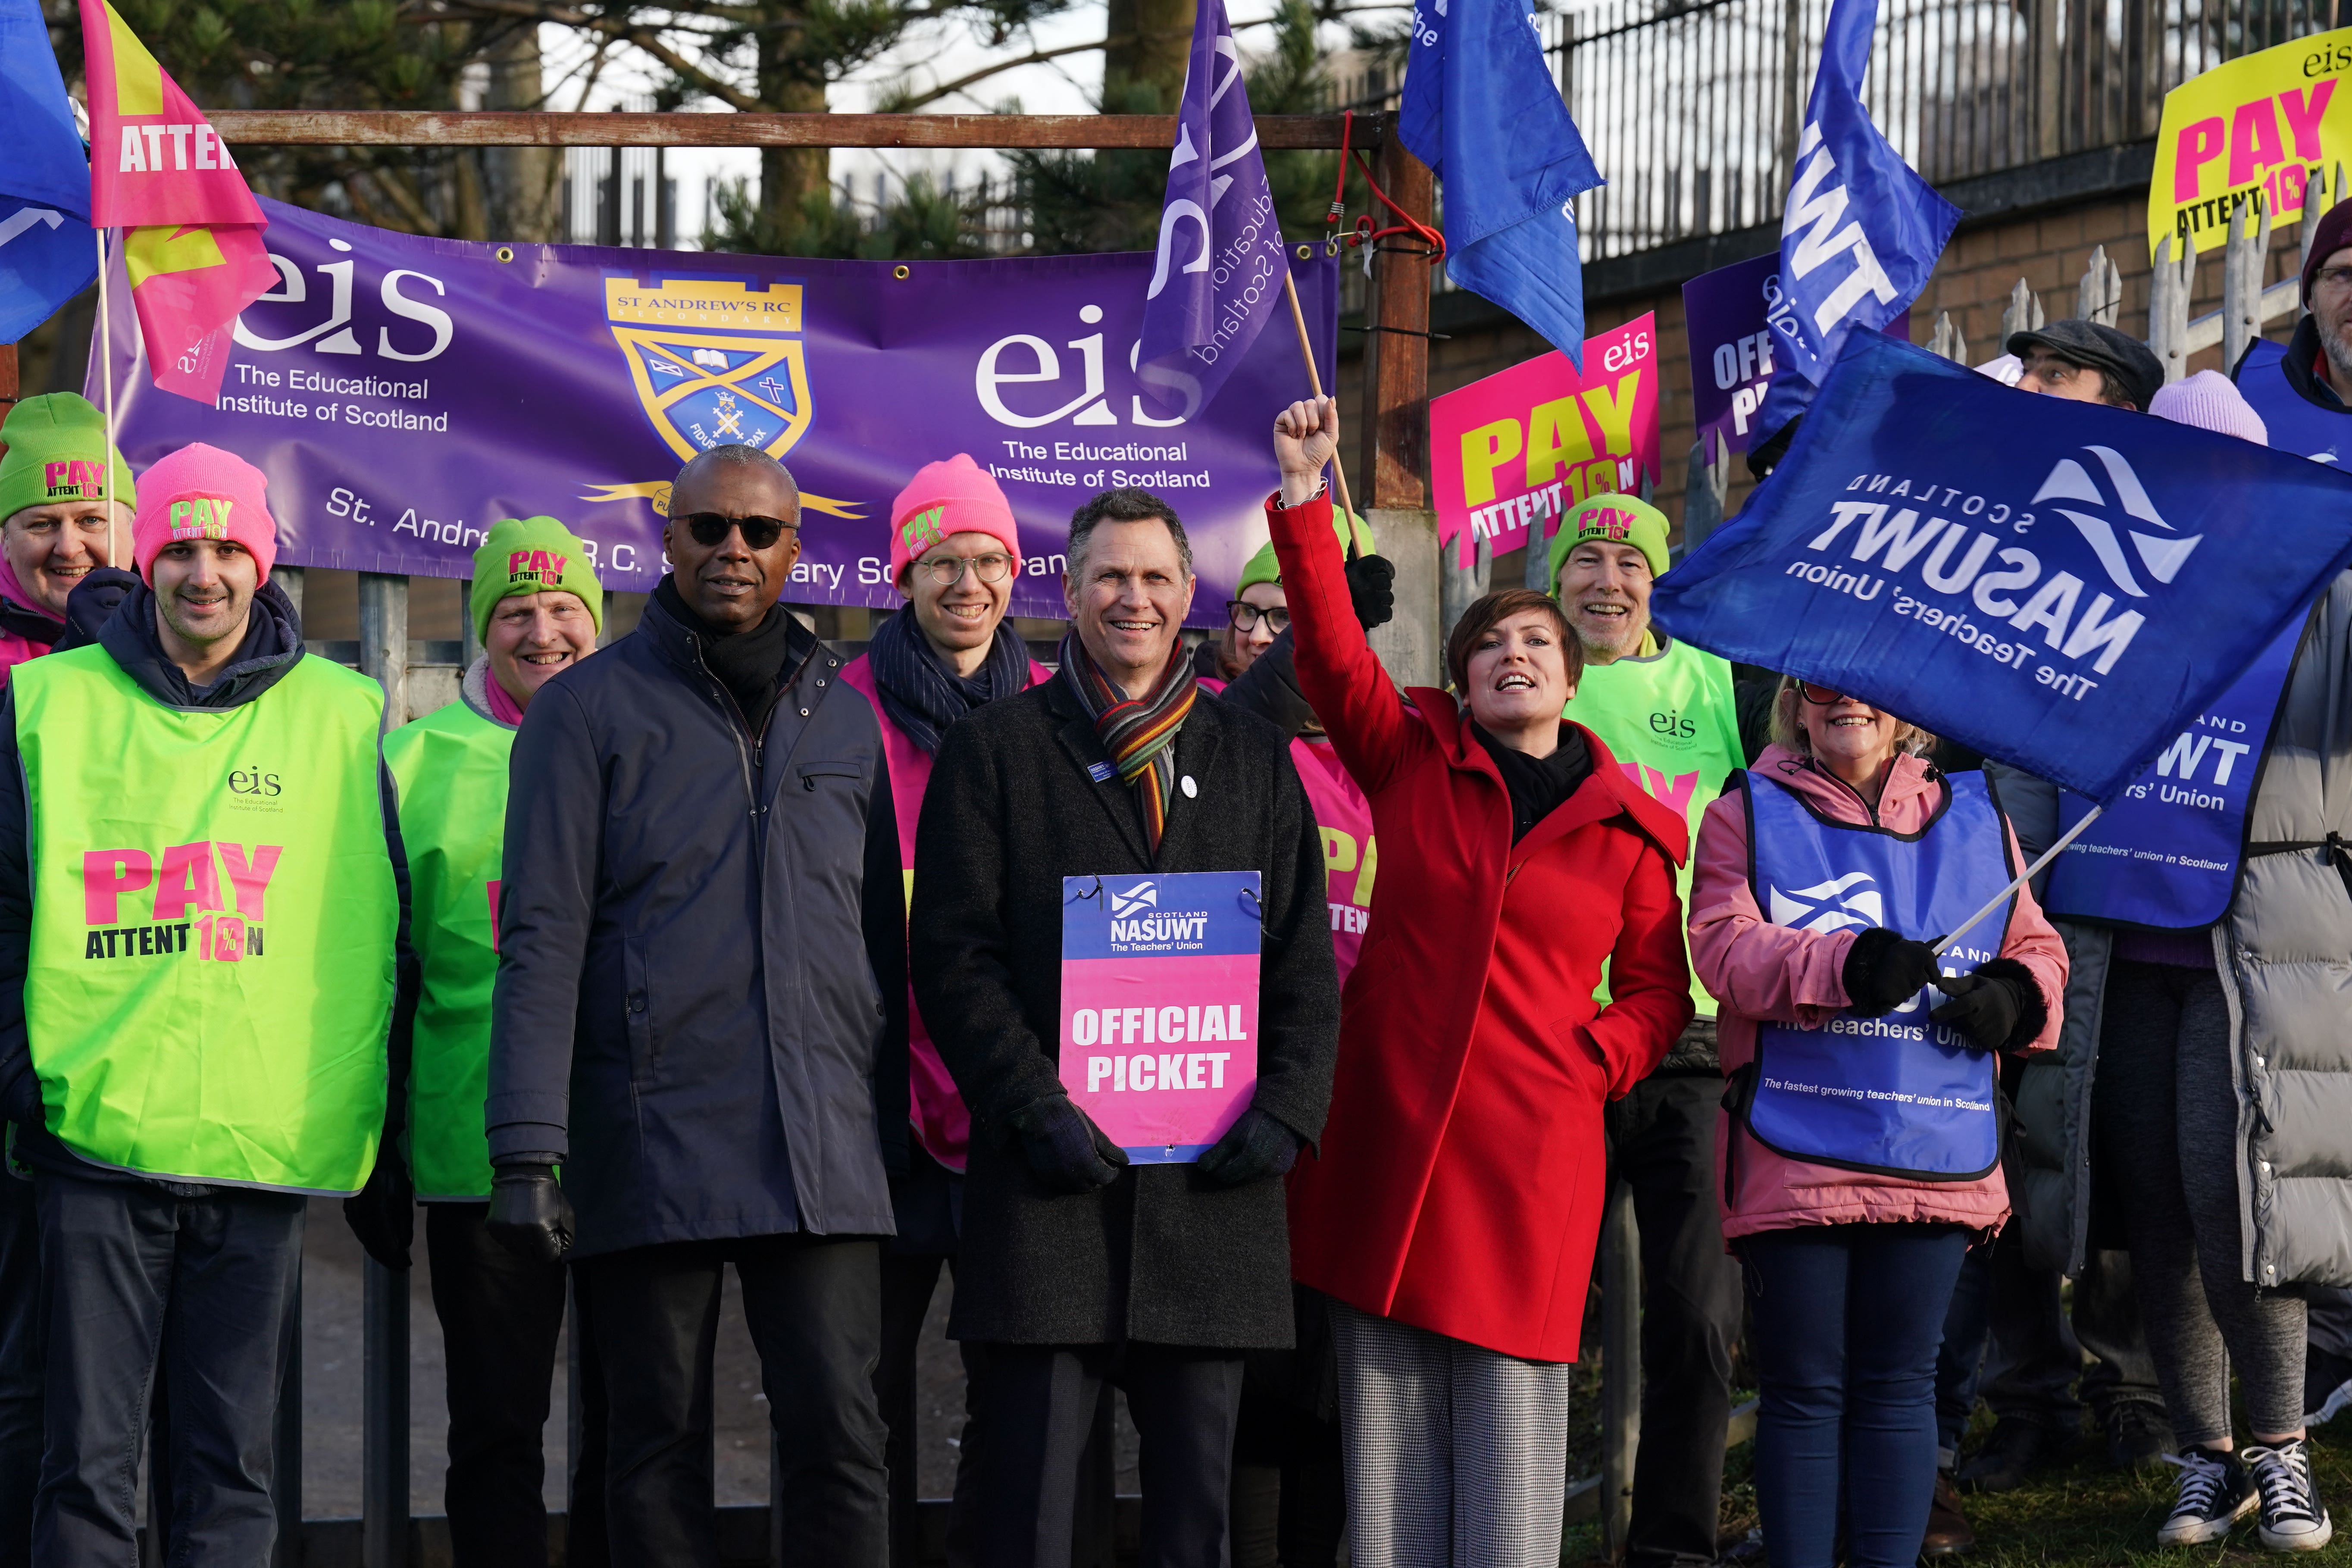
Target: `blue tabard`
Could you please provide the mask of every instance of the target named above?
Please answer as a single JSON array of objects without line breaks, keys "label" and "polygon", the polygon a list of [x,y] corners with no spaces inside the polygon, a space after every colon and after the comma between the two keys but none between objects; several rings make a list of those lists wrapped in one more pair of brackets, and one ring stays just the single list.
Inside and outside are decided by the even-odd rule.
[{"label": "blue tabard", "polygon": [[[2298,616],[2217,700],[2061,854],[2050,871],[2042,906],[2053,915],[2105,924],[2168,930],[2195,930],[2220,920],[2234,894],[2252,800],[2265,749],[2307,619]],[[2062,789],[2059,826],[2069,829],[2091,810],[2093,802]]]},{"label": "blue tabard", "polygon": [[[1999,1165],[2000,1135],[1994,1054],[1974,1048],[1961,1033],[1927,1017],[1942,994],[1930,987],[1885,1016],[1861,1019],[1842,1011],[1816,1028],[1762,1022],[1746,1119],[1750,1133],[1778,1153],[1811,1162],[1916,1180],[1979,1180]],[[1768,775],[1747,773],[1751,888],[1770,923],[1822,933],[1883,926],[1924,941],[1943,936],[1995,897],[2015,874],[2004,824],[1981,772],[1947,775],[1945,803],[1923,833],[1911,836],[1823,819]],[[1999,954],[2014,906],[1986,918],[1941,957],[1947,973],[1962,973]]]},{"label": "blue tabard", "polygon": [[2298,393],[2284,374],[2285,345],[2262,339],[2252,347],[2239,367],[2236,378],[2238,389],[2264,421],[2271,448],[2299,455],[2352,468],[2352,413],[2340,413],[2316,405]]}]

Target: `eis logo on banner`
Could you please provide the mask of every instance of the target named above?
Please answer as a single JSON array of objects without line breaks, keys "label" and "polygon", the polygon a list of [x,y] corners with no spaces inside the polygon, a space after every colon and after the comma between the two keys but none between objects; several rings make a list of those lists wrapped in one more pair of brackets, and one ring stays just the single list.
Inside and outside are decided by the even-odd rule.
[{"label": "eis logo on banner", "polygon": [[[1893,612],[1945,632],[1976,651],[2021,671],[2040,653],[2053,654],[2075,667],[2037,666],[2036,680],[2080,701],[2114,668],[2146,622],[2141,612],[2125,606],[2177,579],[2203,536],[2183,534],[2161,516],[2128,460],[2111,447],[2093,445],[2059,460],[2023,505],[1885,472],[1858,474],[1844,488],[1858,498],[1831,503],[1831,521],[1804,546],[1831,559],[1790,561],[1786,573],[1867,602],[1891,591]],[[2036,506],[2063,518],[2093,558],[2046,543],[2040,552],[2022,542],[2041,521]],[[2049,554],[2069,555],[2079,573],[2044,561]]]}]

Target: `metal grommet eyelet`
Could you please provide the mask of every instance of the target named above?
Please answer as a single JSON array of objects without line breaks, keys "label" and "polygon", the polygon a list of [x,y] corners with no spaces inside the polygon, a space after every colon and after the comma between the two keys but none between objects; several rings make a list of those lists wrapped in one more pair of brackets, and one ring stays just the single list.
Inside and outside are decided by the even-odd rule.
[{"label": "metal grommet eyelet", "polygon": [[512,247],[508,246],[500,246],[495,250],[494,254],[497,260],[502,263],[510,263],[514,258],[514,251]]},{"label": "metal grommet eyelet", "polygon": [[908,266],[901,264],[893,268],[893,278],[898,280],[907,280],[910,276],[910,269]]},{"label": "metal grommet eyelet", "polygon": [[801,717],[807,717],[810,715],[810,709],[803,708],[798,710]]}]

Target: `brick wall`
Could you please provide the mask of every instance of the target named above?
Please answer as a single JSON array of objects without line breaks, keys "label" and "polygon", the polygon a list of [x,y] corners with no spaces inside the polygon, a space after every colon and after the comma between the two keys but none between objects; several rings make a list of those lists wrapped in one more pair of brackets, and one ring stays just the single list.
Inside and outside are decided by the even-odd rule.
[{"label": "brick wall", "polygon": [[[1948,311],[1965,339],[1969,363],[1981,363],[2000,354],[2000,322],[2011,290],[2021,276],[2040,294],[2047,320],[2074,314],[2077,287],[2095,247],[2103,245],[2121,273],[2122,305],[2117,325],[2145,338],[2153,269],[2145,239],[2146,197],[2117,195],[1972,224],[1963,221],[1911,315],[1913,341],[1927,342],[1939,311]],[[1687,454],[1695,437],[1687,345],[1678,283],[1664,290],[1591,300],[1589,329],[1595,334],[1650,310],[1656,314],[1663,374],[1661,407],[1663,468],[1655,500],[1679,526]],[[1532,331],[1490,307],[1439,298],[1435,330],[1454,331],[1452,340],[1432,344],[1431,394],[1452,390],[1547,351]],[[2217,247],[2201,255],[2194,280],[2191,319],[2218,309],[2223,274]],[[2263,283],[2293,276],[2297,268],[2297,233],[2289,226],[2274,234]],[[1732,453],[1733,486],[1726,510],[1738,510],[1750,487],[1740,453]],[[1515,552],[1497,563],[1496,584],[1519,583],[1519,556]],[[2221,367],[2221,352],[2212,348],[2192,357],[2191,371]],[[1356,391],[1353,363],[1342,363],[1342,395]],[[1480,319],[1448,327],[1445,317],[1472,311]],[[2294,324],[2290,319],[2273,324],[2270,335],[2284,338]],[[1759,235],[1753,255],[1774,244],[1773,236]]]}]

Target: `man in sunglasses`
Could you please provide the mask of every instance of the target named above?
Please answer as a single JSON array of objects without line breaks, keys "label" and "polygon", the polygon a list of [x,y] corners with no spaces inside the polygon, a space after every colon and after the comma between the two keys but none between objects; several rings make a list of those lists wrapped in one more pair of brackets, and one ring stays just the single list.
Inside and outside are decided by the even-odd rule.
[{"label": "man in sunglasses", "polygon": [[799,553],[800,494],[790,474],[758,448],[727,445],[688,461],[674,484],[664,542],[668,564],[635,633],[540,688],[513,742],[486,1121],[493,1175],[489,1229],[530,1257],[572,1257],[582,1320],[604,1367],[609,1405],[606,1508],[612,1561],[718,1568],[709,1393],[722,1266],[735,1265],[770,1405],[783,1508],[806,1561],[882,1568],[888,1551],[884,1436],[870,1374],[879,1353],[880,1240],[894,1230],[884,1142],[904,1154],[904,885],[888,767],[875,705],[842,678],[841,662],[777,602]]},{"label": "man in sunglasses", "polygon": [[[876,626],[866,654],[844,668],[841,679],[867,696],[880,717],[896,814],[898,864],[911,884],[917,826],[934,758],[948,729],[968,712],[1051,678],[1004,621],[1013,584],[1023,567],[1017,522],[997,481],[965,454],[921,468],[892,504],[891,580],[908,605]],[[917,1356],[921,1332],[942,1264],[954,1267],[971,1119],[912,1002],[906,1009],[906,1100],[891,1114],[909,1131],[903,1164],[891,1168],[898,1228],[882,1258],[882,1349],[875,1381],[888,1442],[893,1568],[912,1568],[916,1561]],[[982,1429],[981,1347],[966,1345],[966,1420],[958,1451],[958,1491],[969,1497]]]}]

